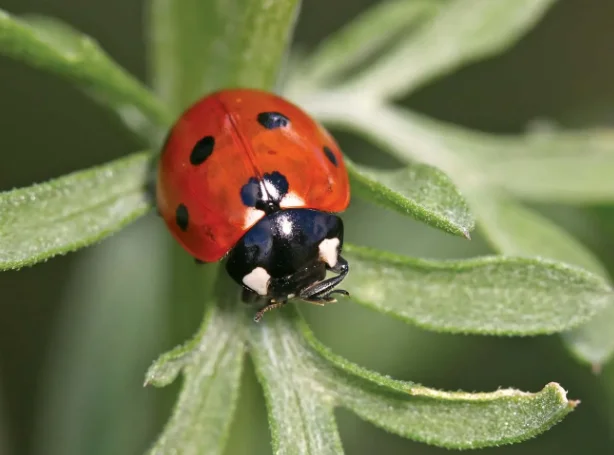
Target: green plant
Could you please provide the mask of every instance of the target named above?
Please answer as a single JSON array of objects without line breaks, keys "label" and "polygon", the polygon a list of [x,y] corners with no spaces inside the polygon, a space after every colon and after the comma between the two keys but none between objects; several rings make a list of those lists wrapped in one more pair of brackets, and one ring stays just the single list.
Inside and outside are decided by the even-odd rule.
[{"label": "green plant", "polygon": [[[331,37],[310,55],[290,59],[280,90],[323,121],[359,134],[402,160],[405,168],[389,171],[350,164],[353,193],[450,233],[468,237],[474,225],[472,212],[496,251],[517,257],[498,256],[464,261],[424,261],[348,245],[346,254],[354,266],[346,284],[357,303],[429,329],[446,332],[500,335],[524,335],[566,332],[567,343],[580,359],[599,365],[614,351],[614,339],[607,331],[614,321],[611,287],[600,264],[568,234],[520,204],[515,198],[572,202],[611,201],[613,187],[606,174],[614,142],[607,131],[565,131],[523,137],[496,137],[434,122],[392,103],[425,82],[472,61],[504,50],[537,21],[553,1],[487,0],[443,1],[400,0],[383,3]],[[236,403],[246,349],[250,353],[267,400],[275,453],[339,453],[343,451],[331,410],[342,405],[376,425],[406,437],[444,447],[475,448],[522,441],[548,429],[574,408],[561,387],[553,383],[534,395],[509,389],[485,394],[437,391],[417,384],[396,381],[365,370],[337,356],[316,341],[294,306],[270,314],[257,326],[236,302],[236,290],[215,264],[202,269],[189,267],[182,253],[169,257],[178,272],[172,277],[170,298],[188,306],[206,306],[203,325],[192,341],[162,356],[147,372],[146,384],[167,385],[182,371],[185,380],[175,411],[151,453],[223,452]],[[0,12],[0,52],[70,79],[114,112],[155,151],[172,119],[196,97],[220,87],[236,85],[274,89],[298,8],[298,1],[236,0],[217,7],[212,2],[152,0],[150,6],[150,67],[154,95],[118,66],[90,39],[55,21],[41,18],[15,18]],[[142,152],[96,168],[0,195],[0,263],[4,269],[19,268],[95,242],[149,211],[146,184],[154,153]],[[577,180],[578,169],[588,169],[589,180]],[[185,287],[198,291],[186,296]]]}]

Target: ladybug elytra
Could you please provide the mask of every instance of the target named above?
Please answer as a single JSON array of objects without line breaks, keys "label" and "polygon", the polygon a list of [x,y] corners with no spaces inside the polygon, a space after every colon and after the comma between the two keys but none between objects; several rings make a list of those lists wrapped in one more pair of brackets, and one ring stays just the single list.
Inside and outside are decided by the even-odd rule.
[{"label": "ladybug elytra", "polygon": [[[346,209],[350,201],[349,181],[342,154],[332,136],[320,125],[294,104],[274,94],[252,89],[229,89],[208,95],[184,112],[172,128],[163,147],[158,167],[156,194],[158,210],[175,239],[199,262],[214,262],[226,257],[226,270],[233,279],[243,287],[243,301],[265,305],[256,315],[257,321],[265,311],[280,306],[294,298],[318,304],[334,301],[332,293],[349,294],[336,288],[349,272],[348,262],[341,256],[343,241],[343,222],[336,214]],[[335,272],[335,276],[326,279],[327,271]]]}]

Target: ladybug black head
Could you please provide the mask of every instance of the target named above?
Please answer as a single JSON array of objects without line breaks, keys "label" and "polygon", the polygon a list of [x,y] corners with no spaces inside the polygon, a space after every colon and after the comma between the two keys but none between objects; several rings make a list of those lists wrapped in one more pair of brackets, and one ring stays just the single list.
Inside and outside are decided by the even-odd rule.
[{"label": "ladybug black head", "polygon": [[[320,304],[334,301],[330,294],[339,293],[347,295],[348,292],[334,289],[345,277],[349,270],[348,262],[340,255],[343,242],[343,225],[339,216],[310,209],[289,209],[274,212],[264,217],[246,233],[231,251],[226,264],[227,271],[233,279],[244,287],[244,300],[251,302],[264,301],[268,308],[281,305],[292,298]],[[338,274],[326,280],[327,270]],[[257,319],[263,314],[259,312]]]}]

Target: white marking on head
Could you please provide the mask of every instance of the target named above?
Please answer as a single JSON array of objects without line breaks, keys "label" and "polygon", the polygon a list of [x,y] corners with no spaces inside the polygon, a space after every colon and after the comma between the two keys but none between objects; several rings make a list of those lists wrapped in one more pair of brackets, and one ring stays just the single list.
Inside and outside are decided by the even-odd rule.
[{"label": "white marking on head", "polygon": [[248,206],[244,219],[244,223],[243,226],[245,230],[251,227],[263,217],[265,216],[265,212]]},{"label": "white marking on head", "polygon": [[334,267],[336,265],[338,258],[338,249],[340,242],[338,238],[334,238],[330,239],[325,239],[320,243],[319,248],[319,255],[322,260],[327,263],[330,267]]},{"label": "white marking on head", "polygon": [[293,192],[289,192],[284,196],[280,202],[280,207],[284,208],[288,208],[305,207],[305,200]]},{"label": "white marking on head", "polygon": [[249,275],[244,276],[242,280],[245,285],[257,293],[264,296],[268,294],[268,287],[270,279],[270,275],[268,273],[263,267],[257,267],[248,274]]},{"label": "white marking on head", "polygon": [[293,227],[293,224],[291,220],[287,218],[283,218],[281,221],[281,228],[282,232],[286,235],[290,235],[292,231]]}]

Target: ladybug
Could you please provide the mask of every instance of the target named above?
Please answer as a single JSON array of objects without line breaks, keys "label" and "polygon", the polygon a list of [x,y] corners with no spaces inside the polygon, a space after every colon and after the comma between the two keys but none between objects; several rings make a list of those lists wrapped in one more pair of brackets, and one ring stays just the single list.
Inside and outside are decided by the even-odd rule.
[{"label": "ladybug", "polygon": [[[187,109],[170,130],[159,159],[156,192],[157,208],[174,238],[199,262],[215,262],[225,258],[227,272],[243,289],[242,298],[244,302],[263,305],[254,320],[259,320],[266,311],[283,305],[292,298],[320,305],[335,301],[331,294],[349,295],[347,291],[335,289],[348,274],[349,265],[341,255],[343,240],[343,222],[336,214],[346,209],[350,200],[349,178],[339,146],[327,131],[297,106],[277,95],[253,89],[227,89],[208,95]],[[334,276],[327,278],[327,271],[335,272]]]}]

